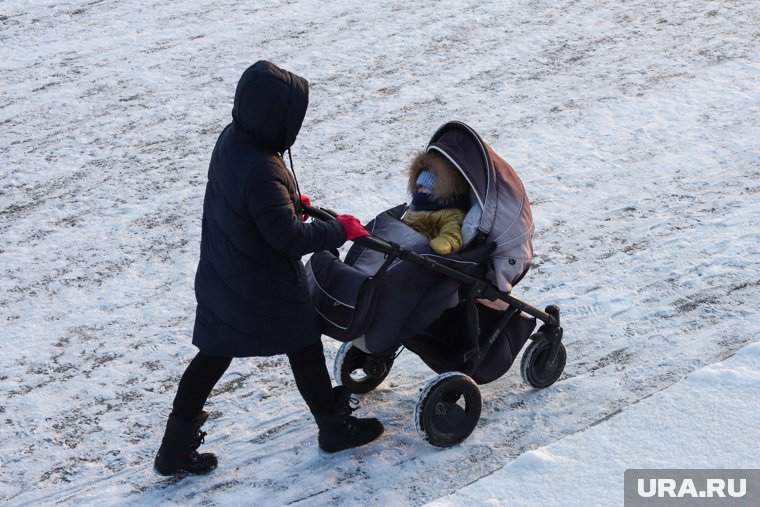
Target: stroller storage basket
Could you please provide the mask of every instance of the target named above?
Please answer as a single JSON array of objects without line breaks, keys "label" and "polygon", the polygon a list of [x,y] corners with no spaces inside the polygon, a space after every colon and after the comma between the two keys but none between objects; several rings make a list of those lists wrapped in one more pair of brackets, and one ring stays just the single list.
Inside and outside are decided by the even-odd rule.
[{"label": "stroller storage basket", "polygon": [[504,313],[477,304],[479,326],[478,347],[482,348],[495,330],[498,332],[486,356],[476,365],[471,365],[465,358],[474,345],[468,338],[468,328],[467,305],[463,302],[457,307],[447,310],[430,326],[422,332],[404,341],[404,346],[419,356],[435,373],[444,373],[454,371],[465,372],[479,385],[491,382],[499,378],[508,371],[536,325],[536,318],[523,313],[516,313],[502,329],[498,329],[498,322]]}]

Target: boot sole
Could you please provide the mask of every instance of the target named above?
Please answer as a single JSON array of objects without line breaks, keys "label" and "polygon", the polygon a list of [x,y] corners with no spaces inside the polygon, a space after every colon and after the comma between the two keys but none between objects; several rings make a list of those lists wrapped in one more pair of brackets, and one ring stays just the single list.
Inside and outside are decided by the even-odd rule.
[{"label": "boot sole", "polygon": [[218,467],[218,463],[214,464],[212,467],[207,470],[200,472],[193,472],[183,469],[179,469],[171,471],[163,471],[158,468],[154,463],[153,469],[155,473],[164,477],[168,477],[183,478],[189,476],[207,475],[213,471]]},{"label": "boot sole", "polygon": [[344,451],[358,448],[369,444],[378,440],[381,435],[385,432],[383,427],[378,434],[368,441],[351,446],[347,447],[329,448],[323,448],[321,444],[318,444],[319,453],[326,455],[332,455]]}]

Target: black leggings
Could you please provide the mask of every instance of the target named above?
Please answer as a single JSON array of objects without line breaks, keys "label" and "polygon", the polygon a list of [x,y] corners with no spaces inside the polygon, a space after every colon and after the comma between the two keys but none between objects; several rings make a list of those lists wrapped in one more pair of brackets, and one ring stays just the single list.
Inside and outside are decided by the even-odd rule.
[{"label": "black leggings", "polygon": [[[230,365],[232,358],[211,356],[198,352],[185,371],[180,381],[174,401],[172,414],[184,420],[193,420],[202,410],[213,388],[223,375]],[[298,390],[312,413],[316,415],[323,415],[330,412],[334,403],[331,383],[326,365],[321,339],[315,343],[293,353],[287,354]]]}]

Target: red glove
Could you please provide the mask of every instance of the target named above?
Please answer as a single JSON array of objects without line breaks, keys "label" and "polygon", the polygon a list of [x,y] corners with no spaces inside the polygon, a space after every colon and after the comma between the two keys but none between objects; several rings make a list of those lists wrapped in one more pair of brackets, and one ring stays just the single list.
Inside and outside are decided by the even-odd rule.
[{"label": "red glove", "polygon": [[[311,201],[309,197],[303,194],[300,194],[300,200],[302,205],[310,206],[311,205]],[[308,215],[303,214],[301,217],[302,222],[306,222],[309,218]]]},{"label": "red glove", "polygon": [[345,229],[347,240],[353,240],[358,237],[369,236],[370,234],[362,225],[360,221],[355,216],[344,214],[336,217],[336,220],[340,222]]}]

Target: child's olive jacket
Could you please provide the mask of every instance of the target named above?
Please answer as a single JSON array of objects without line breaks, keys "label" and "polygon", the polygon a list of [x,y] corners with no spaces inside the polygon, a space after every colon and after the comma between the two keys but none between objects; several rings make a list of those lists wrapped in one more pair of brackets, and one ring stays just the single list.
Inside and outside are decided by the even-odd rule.
[{"label": "child's olive jacket", "polygon": [[430,247],[437,253],[441,255],[447,255],[461,251],[463,241],[461,229],[466,214],[464,210],[457,208],[447,208],[435,211],[415,210],[408,210],[402,221],[410,226],[430,240]]}]

